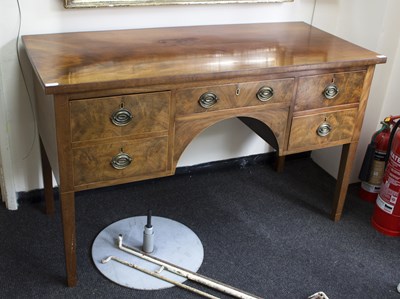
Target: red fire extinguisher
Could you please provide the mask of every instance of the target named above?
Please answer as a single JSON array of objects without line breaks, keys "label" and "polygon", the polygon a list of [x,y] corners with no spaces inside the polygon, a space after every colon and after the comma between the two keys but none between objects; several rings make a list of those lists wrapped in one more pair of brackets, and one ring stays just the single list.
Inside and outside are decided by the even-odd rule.
[{"label": "red fire extinguisher", "polygon": [[360,198],[369,202],[375,202],[379,192],[383,177],[385,168],[385,157],[387,153],[390,134],[391,130],[391,126],[395,124],[394,120],[400,118],[400,116],[388,116],[381,122],[382,126],[379,130],[374,133],[371,139],[371,142],[368,146],[367,152],[360,172],[359,178],[361,181],[361,186],[359,194]]},{"label": "red fire extinguisher", "polygon": [[397,121],[392,130],[390,135],[388,147],[389,149],[385,159],[386,167],[380,192],[377,198],[372,219],[372,223],[373,227],[385,235],[394,236],[400,236],[400,131],[396,131],[400,124],[400,121]]}]

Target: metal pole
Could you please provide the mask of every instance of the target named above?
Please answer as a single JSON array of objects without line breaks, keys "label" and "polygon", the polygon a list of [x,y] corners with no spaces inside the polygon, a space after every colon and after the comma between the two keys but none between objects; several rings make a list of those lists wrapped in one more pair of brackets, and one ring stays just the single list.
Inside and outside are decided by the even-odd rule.
[{"label": "metal pole", "polygon": [[246,299],[262,299],[262,298],[248,293],[212,279],[170,263],[157,258],[140,251],[134,248],[129,247],[122,244],[123,239],[122,235],[119,235],[118,247],[122,250],[143,259],[158,265],[163,266],[167,270],[173,273],[209,287],[237,298]]},{"label": "metal pole", "polygon": [[110,257],[106,258],[101,261],[103,264],[107,263],[111,260],[113,260],[127,266],[147,274],[167,282],[177,286],[186,290],[190,291],[207,298],[214,299],[220,299],[220,298],[207,293],[192,287],[185,285],[181,283],[168,278],[159,274],[160,273],[150,271],[146,269],[133,264],[114,256],[108,256]]}]

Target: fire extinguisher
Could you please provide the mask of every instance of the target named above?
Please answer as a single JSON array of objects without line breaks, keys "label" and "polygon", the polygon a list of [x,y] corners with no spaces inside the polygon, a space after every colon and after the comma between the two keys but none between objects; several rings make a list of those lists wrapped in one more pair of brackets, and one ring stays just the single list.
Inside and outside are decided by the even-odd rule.
[{"label": "fire extinguisher", "polygon": [[400,131],[396,131],[400,124],[400,121],[397,121],[393,128],[389,139],[388,152],[385,158],[386,167],[381,187],[381,189],[377,198],[372,219],[372,223],[373,227],[385,235],[394,236],[400,236]]},{"label": "fire extinguisher", "polygon": [[400,116],[388,116],[381,122],[382,126],[379,130],[374,133],[371,139],[371,142],[368,146],[359,176],[361,182],[361,186],[359,194],[360,198],[369,202],[375,202],[379,192],[382,181],[385,168],[385,157],[387,153],[390,134],[391,126],[395,124],[394,120],[400,118]]}]

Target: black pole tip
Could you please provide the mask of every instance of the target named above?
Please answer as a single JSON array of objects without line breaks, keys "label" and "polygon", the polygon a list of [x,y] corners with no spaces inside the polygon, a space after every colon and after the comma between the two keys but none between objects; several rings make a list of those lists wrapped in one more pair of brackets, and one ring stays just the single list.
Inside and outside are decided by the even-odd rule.
[{"label": "black pole tip", "polygon": [[152,211],[153,210],[149,209],[147,215],[147,222],[146,226],[147,228],[151,228],[152,227],[151,220],[152,215]]}]

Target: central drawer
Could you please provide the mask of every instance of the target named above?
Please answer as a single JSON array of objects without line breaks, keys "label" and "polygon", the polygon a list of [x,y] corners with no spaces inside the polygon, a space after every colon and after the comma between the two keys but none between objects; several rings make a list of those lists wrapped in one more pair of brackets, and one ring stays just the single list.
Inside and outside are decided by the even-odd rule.
[{"label": "central drawer", "polygon": [[129,178],[139,177],[145,175],[148,177],[156,177],[167,174],[168,136],[156,137],[117,142],[113,143],[106,143],[92,146],[77,148],[73,149],[73,167],[74,185],[77,186],[84,184]]},{"label": "central drawer", "polygon": [[293,96],[294,82],[294,78],[281,79],[250,82],[192,88],[177,90],[175,94],[176,104],[176,112],[177,116],[210,111],[218,111],[227,109],[265,105],[276,104],[280,103],[289,106]]}]

